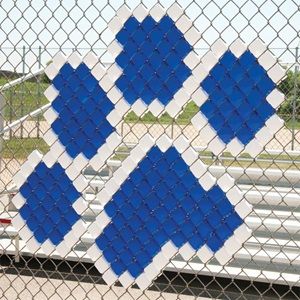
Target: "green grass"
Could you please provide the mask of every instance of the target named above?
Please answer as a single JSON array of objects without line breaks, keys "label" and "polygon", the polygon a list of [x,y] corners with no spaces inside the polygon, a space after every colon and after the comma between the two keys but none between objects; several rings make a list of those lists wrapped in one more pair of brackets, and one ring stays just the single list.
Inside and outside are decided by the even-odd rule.
[{"label": "green grass", "polygon": [[[49,84],[41,82],[40,83],[27,81],[17,85],[5,91],[4,96],[6,100],[6,104],[4,110],[4,115],[7,120],[16,120],[23,116],[48,103],[48,101],[43,93]],[[181,114],[175,119],[171,118],[167,113],[158,118],[149,112],[140,118],[134,112],[130,112],[125,118],[125,122],[130,123],[149,123],[147,124],[159,123],[163,125],[168,125],[172,124],[185,125],[190,124],[191,118],[200,110],[194,102],[189,102],[186,106]],[[286,122],[286,126],[289,128],[293,127],[292,121],[289,115],[283,116],[283,118]],[[4,77],[0,77],[0,86],[12,80]],[[294,125],[294,129],[300,129],[300,118],[298,117]]]},{"label": "green grass", "polygon": [[[259,156],[260,159],[264,159],[267,161],[252,160],[248,154],[243,154],[237,159],[236,159],[228,153],[223,153],[223,158],[230,158],[231,160],[220,159],[220,160],[212,156],[211,152],[207,151],[201,151],[199,154],[204,163],[208,165],[220,164],[226,167],[233,166],[247,168],[261,168],[265,169],[269,168],[280,169],[289,169],[300,170],[300,157],[294,157],[293,160],[288,155],[284,154],[277,155],[263,154]],[[1,154],[4,159],[14,159],[25,160],[32,151],[37,150],[44,154],[49,150],[49,147],[42,138],[26,138],[22,139],[16,138],[11,138],[13,139],[3,141],[3,145]],[[112,158],[116,160],[124,160],[128,155],[128,148],[121,147]],[[250,160],[244,161],[239,158],[248,158]],[[277,161],[281,159],[281,163]]]},{"label": "green grass", "polygon": [[[125,122],[130,123],[145,123],[150,124],[159,123],[163,125],[169,125],[173,124],[182,125],[187,125],[191,123],[192,117],[200,110],[194,102],[189,102],[186,106],[181,114],[175,119],[171,118],[167,113],[163,114],[160,118],[155,117],[152,113],[148,112],[142,117],[138,117],[134,112],[130,112],[125,118]],[[280,116],[285,120],[285,124],[289,129],[293,128],[293,121],[291,120],[291,116],[287,115]],[[294,129],[300,129],[300,118],[298,117],[294,123]]]},{"label": "green grass", "polygon": [[285,124],[289,129],[292,129],[293,128],[293,124],[295,129],[300,129],[300,120],[298,119],[294,121],[290,119],[286,121]]},{"label": "green grass", "polygon": [[26,138],[22,139],[16,138],[11,138],[13,139],[3,141],[2,150],[2,158],[9,159],[26,159],[31,152],[35,150],[39,150],[42,154],[46,153],[49,149],[49,147],[42,138]]},{"label": "green grass", "polygon": [[[45,83],[40,83],[25,81],[27,82],[22,83],[10,88],[3,93],[6,101],[4,111],[4,115],[7,120],[15,120],[35,110],[43,105],[49,102],[43,94],[45,90],[49,85]],[[0,86],[5,84],[14,79],[9,79],[2,77],[0,80]]]},{"label": "green grass", "polygon": [[189,102],[186,106],[181,114],[175,119],[171,117],[166,113],[159,117],[160,118],[155,117],[152,113],[148,112],[142,117],[141,118],[137,116],[134,112],[130,112],[125,118],[125,121],[129,123],[146,123],[150,124],[157,123],[168,125],[175,123],[179,125],[185,125],[189,124],[192,118],[199,110],[198,106],[193,102]]}]

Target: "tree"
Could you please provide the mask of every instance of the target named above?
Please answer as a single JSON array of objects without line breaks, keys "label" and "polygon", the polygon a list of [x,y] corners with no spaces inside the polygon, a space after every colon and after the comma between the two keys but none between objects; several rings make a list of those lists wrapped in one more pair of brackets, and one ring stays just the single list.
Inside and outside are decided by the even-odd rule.
[{"label": "tree", "polygon": [[[292,112],[293,101],[296,101],[296,109],[299,109],[300,89],[300,73],[297,74],[297,79],[295,72],[291,70],[287,72],[287,77],[279,84],[278,89],[285,95],[285,99],[286,99],[281,106],[279,110],[279,113],[284,114],[291,114]],[[295,92],[296,90],[296,94],[295,96]]]}]

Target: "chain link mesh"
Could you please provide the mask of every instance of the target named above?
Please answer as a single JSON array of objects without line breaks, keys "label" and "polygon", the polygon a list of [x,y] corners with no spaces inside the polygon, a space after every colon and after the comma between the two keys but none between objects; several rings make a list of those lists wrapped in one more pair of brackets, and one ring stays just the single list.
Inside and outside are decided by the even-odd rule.
[{"label": "chain link mesh", "polygon": [[[1,112],[0,127],[1,134],[0,145],[0,251],[1,255],[0,299],[199,299],[203,298],[232,299],[300,299],[300,232],[299,159],[300,155],[299,110],[300,83],[299,66],[300,17],[299,2],[291,0],[273,0],[164,1],[112,1],[22,1],[2,0],[0,7],[0,105]],[[40,250],[31,252],[9,221],[18,213],[11,199],[19,192],[12,178],[35,149],[46,155],[50,148],[43,138],[51,128],[42,114],[49,108],[49,102],[43,93],[52,83],[43,71],[59,51],[68,57],[73,51],[84,57],[91,51],[96,55],[104,66],[109,68],[114,61],[107,49],[114,37],[107,26],[123,4],[132,12],[141,2],[149,11],[157,2],[166,10],[176,2],[182,9],[182,14],[188,17],[202,36],[193,48],[200,58],[210,51],[213,44],[220,38],[229,46],[239,37],[247,46],[259,37],[285,70],[287,77],[276,86],[286,97],[276,112],[286,123],[274,134],[261,153],[253,157],[246,153],[235,156],[226,151],[216,155],[209,149],[207,140],[203,139],[191,121],[199,111],[199,106],[192,100],[173,118],[167,112],[156,117],[150,113],[140,116],[133,112],[127,113],[116,126],[116,132],[122,137],[122,145],[116,149],[99,171],[85,165],[83,173],[88,185],[83,194],[88,207],[81,215],[85,223],[90,225],[103,208],[97,196],[141,139],[149,133],[155,140],[165,133],[172,141],[183,135],[207,166],[210,173],[217,177],[225,173],[230,175],[253,208],[244,221],[252,231],[252,235],[240,248],[229,263],[224,266],[213,259],[203,264],[195,254],[188,261],[178,255],[171,259],[147,291],[134,286],[126,288],[118,284],[108,285],[86,253],[94,241],[88,232],[81,235],[80,240],[64,258],[53,251],[47,256]]]}]

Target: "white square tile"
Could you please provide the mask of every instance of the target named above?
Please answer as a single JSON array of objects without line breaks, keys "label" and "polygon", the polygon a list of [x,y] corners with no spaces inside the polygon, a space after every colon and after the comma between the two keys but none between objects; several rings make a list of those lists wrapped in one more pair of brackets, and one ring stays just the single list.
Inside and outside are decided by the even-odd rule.
[{"label": "white square tile", "polygon": [[182,7],[177,3],[175,3],[170,6],[170,7],[167,11],[168,15],[175,21],[177,21],[181,15],[182,16],[184,13]]},{"label": "white square tile", "polygon": [[201,82],[209,75],[209,71],[206,68],[202,63],[198,64],[192,71],[193,75],[197,78],[197,81],[198,79],[200,83]]},{"label": "white square tile", "polygon": [[163,135],[156,141],[156,145],[159,147],[162,152],[166,152],[172,145],[172,141],[168,136],[164,134],[165,135]]},{"label": "white square tile", "polygon": [[177,27],[183,34],[187,32],[187,30],[191,28],[193,24],[192,23],[190,19],[185,15],[183,15],[185,14],[181,15],[179,19],[175,23]]},{"label": "white square tile", "polygon": [[45,112],[43,115],[44,117],[50,125],[57,119],[58,115],[58,113],[51,107],[49,107]]},{"label": "white square tile", "polygon": [[235,138],[230,141],[227,145],[227,148],[230,153],[234,156],[238,156],[244,149],[245,146],[238,140],[239,139],[235,137]]},{"label": "white square tile", "polygon": [[115,283],[118,279],[118,278],[112,271],[111,272],[109,268],[102,276],[102,277],[106,283],[110,286]]},{"label": "white square tile", "polygon": [[182,106],[177,103],[176,101],[172,101],[168,103],[166,107],[166,112],[173,118],[175,118],[177,115],[181,110]]},{"label": "white square tile", "polygon": [[183,59],[185,60],[183,60],[186,65],[192,70],[200,63],[200,57],[193,51],[192,51]]},{"label": "white square tile", "polygon": [[230,46],[229,48],[232,53],[238,58],[244,53],[247,49],[246,45],[243,43],[241,39],[236,39]]},{"label": "white square tile", "polygon": [[182,135],[181,135],[174,141],[174,145],[179,153],[182,154],[189,146],[189,141]]},{"label": "white square tile", "polygon": [[211,189],[216,183],[216,178],[212,176],[209,172],[206,172],[201,178],[200,176],[199,182],[205,191],[207,191]]},{"label": "white square tile", "polygon": [[103,273],[107,270],[108,270],[110,266],[108,262],[107,262],[103,256],[99,258],[95,263],[95,265],[100,272]]},{"label": "white square tile", "polygon": [[121,19],[117,16],[115,16],[115,17],[111,19],[109,23],[107,25],[108,28],[115,34],[119,32],[122,28],[124,24],[122,19]]},{"label": "white square tile", "polygon": [[59,53],[56,53],[54,57],[52,58],[52,62],[56,68],[57,70],[61,70],[59,69],[65,64],[67,59],[65,55],[61,52],[57,52]]},{"label": "white square tile", "polygon": [[202,64],[206,70],[210,70],[216,65],[218,61],[218,57],[216,57],[216,55],[212,52],[210,51],[206,53],[202,58]]},{"label": "white square tile", "polygon": [[242,219],[245,219],[252,211],[252,207],[247,201],[243,199],[235,206],[236,213],[237,212]]},{"label": "white square tile", "polygon": [[218,177],[217,183],[221,188],[224,192],[225,192],[229,191],[233,186],[234,188],[235,183],[233,178],[227,174],[222,175],[219,179]]},{"label": "white square tile", "polygon": [[74,52],[68,57],[67,62],[71,65],[73,69],[75,69],[82,63],[82,59],[79,55],[78,53]]},{"label": "white square tile", "polygon": [[285,99],[285,95],[278,90],[276,89],[275,89],[266,97],[267,101],[271,104],[273,108],[277,109],[280,105]]},{"label": "white square tile", "polygon": [[99,58],[91,51],[89,52],[84,56],[83,61],[91,70],[98,62],[99,64]]},{"label": "white square tile", "polygon": [[[100,254],[98,249],[96,245],[97,244],[92,244],[92,245],[87,251],[87,255],[94,261],[95,261],[99,258],[101,254]],[[94,225],[93,223],[92,225]]]},{"label": "white square tile", "polygon": [[24,221],[20,214],[16,214],[12,219],[12,224],[14,228],[18,231],[20,231],[25,225]]},{"label": "white square tile", "polygon": [[188,77],[183,84],[185,90],[188,94],[192,94],[194,92],[199,88],[200,84],[199,80],[193,75],[192,75]]},{"label": "white square tile", "polygon": [[159,4],[157,4],[150,10],[150,14],[156,22],[159,22],[161,19],[166,13],[165,9]]},{"label": "white square tile", "polygon": [[268,127],[265,126],[257,132],[255,136],[258,141],[261,145],[265,145],[270,141],[272,140],[274,136],[273,135],[268,128]]},{"label": "white square tile", "polygon": [[190,27],[192,28],[188,29],[184,35],[185,38],[189,44],[193,46],[201,39],[201,35],[199,31],[194,27]]},{"label": "white square tile", "polygon": [[116,109],[112,111],[107,115],[107,117],[106,118],[109,123],[114,127],[116,127],[121,121],[123,117]]},{"label": "white square tile", "polygon": [[275,133],[279,130],[284,126],[284,121],[279,117],[276,114],[272,116],[266,121],[266,126],[269,128],[270,132]]},{"label": "white square tile", "polygon": [[261,66],[263,66],[264,69],[268,71],[270,68],[274,66],[277,62],[276,58],[268,51],[266,51],[258,57],[258,61]]},{"label": "white square tile", "polygon": [[100,87],[106,92],[108,92],[114,85],[114,83],[110,77],[106,74],[101,78],[101,79],[99,83]]},{"label": "white square tile", "polygon": [[200,112],[198,112],[191,120],[191,122],[196,129],[201,132],[204,127],[208,124],[208,121],[204,115]]},{"label": "white square tile", "polygon": [[118,280],[119,280],[123,287],[126,289],[134,283],[135,279],[131,276],[129,272],[125,271],[127,272],[125,272],[120,276]]},{"label": "white square tile", "polygon": [[123,48],[121,45],[122,44],[119,44],[117,40],[114,40],[109,44],[108,49],[107,47],[109,53],[112,57],[114,59],[122,52]]},{"label": "white square tile", "polygon": [[110,78],[112,82],[114,82],[120,77],[123,72],[123,70],[116,64],[112,64],[107,70],[108,77]]},{"label": "white square tile", "polygon": [[273,81],[273,82],[277,84],[278,83],[282,81],[286,76],[286,72],[282,67],[277,64],[276,64],[268,70],[268,74],[269,76]]},{"label": "white square tile", "polygon": [[213,52],[214,56],[218,58],[218,59],[228,50],[228,46],[226,45],[222,39],[218,39],[212,44],[211,49],[210,53],[211,52]]},{"label": "white square tile", "polygon": [[244,150],[244,152],[248,153],[249,154],[253,157],[255,157],[260,154],[263,150],[263,146],[260,144],[256,138],[254,138],[247,144]]},{"label": "white square tile", "polygon": [[163,111],[164,109],[164,105],[160,104],[162,103],[156,99],[154,99],[149,106],[149,109],[154,116],[156,117],[160,115]]},{"label": "white square tile", "polygon": [[218,261],[221,265],[224,265],[228,263],[232,257],[232,252],[228,252],[226,248],[223,247],[217,251],[214,255],[214,256]]},{"label": "white square tile", "polygon": [[147,105],[140,99],[136,100],[134,104],[131,107],[133,111],[138,115],[136,116],[141,116],[145,113],[147,109]]},{"label": "white square tile", "polygon": [[226,194],[227,197],[231,204],[234,206],[242,200],[244,196],[242,192],[237,186],[234,186],[228,190]]},{"label": "white square tile", "polygon": [[56,99],[59,94],[59,93],[53,85],[51,85],[45,90],[44,94],[45,96],[49,101],[50,102],[51,102],[55,99]]},{"label": "white square tile", "polygon": [[252,54],[254,54],[257,58],[261,56],[267,49],[263,42],[258,38],[257,38],[248,46],[250,47],[248,47]]},{"label": "white square tile", "polygon": [[[182,153],[182,157],[187,165],[191,166],[198,158],[198,154],[195,150],[190,147],[187,150]],[[199,176],[200,177],[202,174]]]},{"label": "white square tile", "polygon": [[[22,195],[20,194],[22,193],[18,193],[13,197],[12,202],[17,209],[20,209],[26,202],[26,201]],[[19,183],[18,186],[21,186],[22,186],[25,181],[21,182],[21,185]]]},{"label": "white square tile", "polygon": [[87,205],[83,199],[82,197],[80,200],[78,198],[73,205],[72,205],[75,210],[77,214],[82,215],[87,209]]},{"label": "white square tile", "polygon": [[207,167],[202,163],[203,162],[199,160],[195,160],[197,161],[193,163],[192,164],[190,168],[191,171],[195,177],[199,179],[200,178],[207,172]]},{"label": "white square tile", "polygon": [[208,143],[208,147],[215,155],[219,155],[225,150],[226,146],[224,142],[217,136],[216,136]]},{"label": "white square tile", "polygon": [[149,13],[145,6],[143,4],[139,4],[135,9],[133,12],[133,16],[141,23],[147,16]]},{"label": "white square tile", "polygon": [[102,79],[106,72],[106,71],[103,65],[100,62],[98,63],[92,68],[91,72],[92,74],[95,78],[95,79],[100,80]]},{"label": "white square tile", "polygon": [[126,5],[122,5],[118,11],[117,10],[117,15],[124,24],[126,20],[130,17],[131,13],[131,12]]},{"label": "white square tile", "polygon": [[52,62],[51,64],[50,64],[46,67],[44,71],[47,76],[50,80],[53,80],[59,72],[59,71]]},{"label": "white square tile", "polygon": [[181,256],[182,256],[184,260],[188,261],[194,256],[196,251],[191,247],[189,243],[184,244],[180,249],[179,252]]},{"label": "white square tile", "polygon": [[107,93],[107,95],[108,97],[113,104],[116,104],[123,96],[119,89],[118,89],[114,87]]},{"label": "white square tile", "polygon": [[212,251],[205,245],[203,246],[198,250],[197,255],[199,258],[203,263],[207,263],[213,256],[214,255]]}]

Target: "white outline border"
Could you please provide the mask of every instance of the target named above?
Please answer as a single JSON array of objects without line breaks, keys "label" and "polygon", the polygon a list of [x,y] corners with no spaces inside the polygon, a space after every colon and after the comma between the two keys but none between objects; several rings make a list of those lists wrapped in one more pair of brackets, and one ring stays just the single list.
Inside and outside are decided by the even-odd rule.
[{"label": "white outline border", "polygon": [[[252,207],[244,198],[242,191],[235,185],[234,179],[226,173],[217,180],[210,174],[209,169],[198,157],[198,153],[189,145],[189,141],[182,135],[172,141],[165,133],[156,140],[148,133],[142,138],[137,146],[131,151],[129,156],[122,162],[121,167],[116,170],[113,175],[105,184],[102,190],[98,193],[97,198],[100,200],[103,207],[111,200],[122,184],[136,168],[140,161],[145,158],[149,150],[154,146],[158,146],[162,152],[168,151],[169,147],[174,146],[188,166],[193,174],[198,180],[200,185],[207,191],[209,190],[216,184],[225,192],[228,199],[235,208],[240,217],[244,220],[247,215],[251,213]],[[214,256],[222,265],[226,264],[241,247],[244,242],[251,236],[251,231],[244,223],[235,230],[233,235],[225,242],[223,247],[214,253],[205,245],[196,252],[187,242],[179,250],[170,240],[165,244],[157,255],[153,258],[153,262],[146,267],[143,273],[135,279],[126,271],[119,277],[113,272],[101,251],[95,243],[88,249],[87,253],[94,262],[98,270],[103,274],[103,278],[108,285],[113,285],[118,279],[125,288],[136,282],[142,290],[146,289],[159,274],[162,270],[176,254],[181,254],[184,259],[188,260],[197,254],[200,259],[205,263]],[[96,240],[111,220],[103,209],[94,222],[89,226],[88,231]]]},{"label": "white outline border", "polygon": [[[154,5],[151,9],[147,9],[143,4],[139,5],[131,12],[126,5],[121,6],[112,19],[108,24],[108,28],[116,35],[122,28],[127,20],[133,15],[140,23],[148,16],[152,16],[155,21],[158,23],[163,16],[167,15],[172,19],[187,41],[192,47],[200,40],[201,35],[190,19],[184,14],[184,9],[180,7],[176,2],[166,10],[159,4]],[[193,95],[200,85],[200,81],[194,71],[196,67],[200,62],[200,57],[192,50],[183,60],[187,67],[189,67],[192,73],[183,83],[182,87],[175,93],[172,100],[165,106],[156,98],[148,105],[143,102],[141,98],[137,99],[131,108],[139,117],[150,111],[155,117],[157,117],[166,112],[172,117],[174,117],[181,111],[183,106],[193,99]],[[122,44],[121,46],[115,38],[108,47],[108,53],[113,57],[114,61],[123,49]],[[112,66],[108,69],[108,76],[112,77],[115,69],[120,68],[115,61]],[[114,83],[124,71],[122,70],[120,75],[115,77]],[[127,103],[126,99],[122,96],[121,100]]]},{"label": "white outline border", "polygon": [[[12,224],[19,234],[22,239],[31,252],[35,253],[40,247],[46,255],[50,255],[55,249],[59,254],[60,256],[65,257],[70,252],[72,248],[80,239],[87,229],[85,223],[81,218],[74,224],[69,232],[65,235],[63,240],[57,245],[55,245],[48,239],[44,242],[42,244],[38,242],[24,220],[19,212],[12,218]],[[14,175],[13,180],[18,189],[26,182],[28,177],[35,169],[40,162],[45,162],[42,154],[38,150],[34,150],[28,157],[24,164],[21,166],[19,171]],[[81,196],[71,205],[79,216],[88,208],[86,202]],[[87,183],[83,175],[78,175],[76,179],[72,182],[77,191],[81,193],[86,187]],[[12,202],[18,210],[28,201],[19,192],[12,198]]]},{"label": "white outline border", "polygon": [[[209,123],[204,114],[202,114],[200,110],[191,120],[192,125],[199,131],[199,137],[208,142],[208,149],[212,151],[215,155],[219,155],[223,152],[228,151],[235,156],[239,155],[242,152],[247,152],[253,157],[257,156],[262,151],[264,147],[273,137],[278,130],[284,126],[284,122],[276,113],[273,115],[266,121],[264,126],[256,133],[254,138],[246,145],[245,145],[236,137],[226,144],[222,141],[213,127]],[[260,64],[266,71],[271,80],[276,84],[283,80],[285,78],[286,74],[285,70],[278,64],[276,59],[259,38],[255,40],[247,47],[240,39],[236,39],[229,47],[220,39],[211,46],[211,50],[209,51],[202,57],[200,65],[196,69],[197,73],[201,78],[201,82],[207,77],[212,69],[218,62],[222,55],[229,49],[238,59],[246,50],[249,50],[258,60]],[[285,99],[284,95],[275,88],[275,89],[268,94],[266,99],[271,106],[276,110]],[[203,89],[199,88],[197,92],[197,97],[193,100],[200,107],[208,99],[208,95]]]}]

